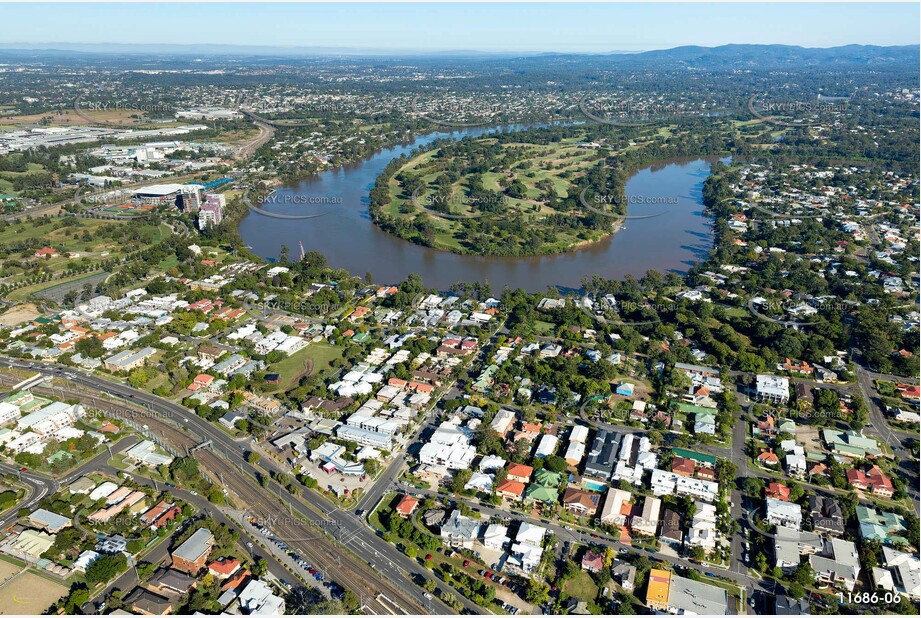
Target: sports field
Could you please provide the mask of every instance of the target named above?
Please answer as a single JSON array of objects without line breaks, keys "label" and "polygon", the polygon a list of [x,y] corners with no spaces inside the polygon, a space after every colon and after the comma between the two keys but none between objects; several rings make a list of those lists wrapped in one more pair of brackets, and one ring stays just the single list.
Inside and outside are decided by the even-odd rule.
[{"label": "sports field", "polygon": [[[0,589],[0,614],[17,614],[36,615],[41,614],[60,598],[68,592],[67,587],[30,572],[26,572],[4,582]],[[0,563],[0,569],[5,569],[8,563]]]}]

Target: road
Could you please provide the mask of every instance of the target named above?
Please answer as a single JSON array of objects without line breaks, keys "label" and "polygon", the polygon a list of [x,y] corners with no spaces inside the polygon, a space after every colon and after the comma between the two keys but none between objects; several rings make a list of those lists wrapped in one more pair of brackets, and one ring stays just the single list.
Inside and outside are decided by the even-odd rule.
[{"label": "road", "polygon": [[[452,613],[448,607],[436,599],[426,599],[422,591],[409,580],[409,574],[418,573],[434,580],[433,576],[417,563],[380,538],[366,523],[352,513],[336,509],[321,496],[311,491],[303,491],[303,500],[294,497],[267,476],[278,469],[267,457],[254,466],[246,461],[243,446],[221,430],[183,407],[150,394],[55,364],[4,358],[3,362],[16,368],[37,370],[90,389],[82,395],[94,408],[102,404],[98,393],[110,394],[147,409],[149,413],[140,418],[137,411],[127,408],[110,412],[147,427],[147,431],[183,451],[210,440],[213,448],[198,450],[195,456],[200,465],[262,520],[273,523],[269,527],[310,562],[365,600],[370,610],[379,613]],[[483,613],[483,609],[462,597],[458,597],[470,613]],[[325,531],[329,525],[338,542],[334,542],[327,534],[316,534],[317,530]],[[256,479],[261,479],[265,487],[260,487]],[[333,526],[328,523],[333,516]]]},{"label": "road", "polygon": [[[225,524],[241,531],[241,536],[238,547],[245,554],[265,558],[270,575],[278,580],[294,584],[298,578],[290,568],[282,564],[280,559],[270,551],[265,551],[258,547],[258,540],[248,530],[231,519],[202,497],[177,488],[171,488],[170,492],[176,497],[194,505],[198,509],[198,513],[215,519],[218,523]],[[91,601],[83,607],[86,613],[98,612],[100,606],[114,590],[129,591],[138,583],[137,572],[132,567],[94,594]],[[190,519],[174,532],[172,536],[159,543],[147,554],[142,557],[142,561],[157,565],[168,564],[170,540],[184,530],[186,525],[195,520]],[[162,489],[151,479],[132,473],[132,477],[138,484]],[[97,470],[116,476],[121,471],[104,465]]]}]

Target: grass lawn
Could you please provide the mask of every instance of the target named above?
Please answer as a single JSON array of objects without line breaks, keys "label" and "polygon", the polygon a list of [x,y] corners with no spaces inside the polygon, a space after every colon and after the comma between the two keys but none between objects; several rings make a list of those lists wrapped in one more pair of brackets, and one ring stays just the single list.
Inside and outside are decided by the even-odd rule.
[{"label": "grass lawn", "polygon": [[280,374],[280,380],[274,392],[282,392],[292,388],[302,376],[315,372],[325,372],[329,367],[329,362],[342,357],[343,348],[322,342],[318,343],[311,343],[306,347],[281,361],[270,366],[266,371]]},{"label": "grass lawn", "polygon": [[42,576],[30,570],[7,581],[0,590],[0,612],[7,614],[41,614],[68,591],[67,587]]},{"label": "grass lawn", "polygon": [[544,336],[552,335],[556,326],[552,323],[540,320],[537,320],[533,323],[536,334]]},{"label": "grass lawn", "polygon": [[[557,195],[564,197],[568,195],[574,181],[600,164],[597,153],[579,148],[575,145],[580,139],[569,139],[550,145],[523,143],[504,143],[501,147],[512,160],[504,162],[506,169],[470,173],[454,181],[447,191],[452,197],[449,206],[455,216],[485,216],[487,220],[502,220],[521,215],[528,226],[550,226],[554,233],[546,238],[541,247],[523,246],[504,230],[481,232],[494,236],[497,242],[509,245],[502,252],[518,252],[543,254],[560,252],[579,244],[596,240],[609,232],[605,230],[574,229],[547,222],[550,216],[556,214],[556,210],[545,198],[545,190],[537,185],[548,182],[553,186]],[[426,218],[431,231],[431,245],[439,249],[462,253],[471,252],[472,242],[481,242],[482,238],[472,240],[465,235],[465,221],[445,218],[429,213]],[[473,203],[464,203],[470,181],[479,181],[487,190],[501,192],[502,186],[510,176],[521,183],[522,191],[518,197],[505,201],[508,213],[484,213]],[[425,200],[434,194],[433,182],[443,173],[443,160],[435,158],[436,149],[419,155],[405,164],[400,171],[414,173],[423,184],[418,196],[424,210]],[[405,221],[419,216],[418,209],[409,204],[406,195],[395,175],[389,182],[390,200],[382,210],[391,217]],[[488,145],[494,144],[496,139],[480,138],[481,143]],[[408,212],[401,212],[401,207],[409,205]]]},{"label": "grass lawn", "polygon": [[598,594],[598,588],[589,573],[585,571],[579,571],[578,575],[564,583],[562,590],[572,597],[588,602],[594,601]]}]

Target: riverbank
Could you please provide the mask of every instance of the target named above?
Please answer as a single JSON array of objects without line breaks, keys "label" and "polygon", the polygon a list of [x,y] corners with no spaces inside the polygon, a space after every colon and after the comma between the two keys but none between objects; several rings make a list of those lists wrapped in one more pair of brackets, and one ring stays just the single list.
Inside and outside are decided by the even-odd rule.
[{"label": "riverbank", "polygon": [[[261,209],[288,215],[323,215],[304,221],[283,221],[248,211],[239,225],[239,233],[253,253],[269,260],[278,257],[281,246],[295,247],[303,243],[305,250],[322,252],[334,268],[343,268],[358,276],[370,273],[377,282],[399,282],[412,272],[421,275],[427,284],[445,291],[456,282],[478,281],[490,284],[497,291],[507,286],[537,292],[551,286],[566,289],[580,289],[583,277],[597,275],[609,278],[640,277],[648,270],[682,273],[707,255],[712,245],[711,223],[702,205],[702,185],[710,170],[710,159],[661,160],[636,172],[624,183],[628,215],[648,218],[628,219],[615,234],[558,255],[522,257],[489,257],[455,254],[409,243],[383,231],[371,222],[369,192],[382,172],[395,159],[426,150],[436,139],[483,135],[488,130],[474,129],[424,136],[411,143],[384,150],[363,161],[323,173],[296,185],[278,187],[274,202],[259,205]],[[336,197],[336,206],[318,204],[315,200]]]},{"label": "riverbank", "polygon": [[656,133],[622,143],[608,133],[610,127],[571,125],[563,127],[544,127],[435,144],[427,151],[418,149],[387,164],[370,193],[370,219],[382,230],[420,246],[461,255],[512,258],[555,255],[576,251],[613,236],[625,218],[649,215],[627,215],[628,206],[653,202],[640,195],[628,202],[625,192],[626,180],[643,167],[660,165],[681,156],[712,156],[710,143],[705,147],[683,136],[677,126],[661,127]]}]

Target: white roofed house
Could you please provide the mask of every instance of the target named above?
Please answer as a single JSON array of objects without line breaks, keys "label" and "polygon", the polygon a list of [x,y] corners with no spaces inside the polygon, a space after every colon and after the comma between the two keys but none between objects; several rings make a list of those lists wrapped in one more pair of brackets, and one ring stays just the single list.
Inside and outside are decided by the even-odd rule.
[{"label": "white roofed house", "polygon": [[558,442],[557,436],[550,434],[544,434],[539,442],[536,450],[534,456],[539,458],[553,455],[556,450]]},{"label": "white roofed house", "polygon": [[508,534],[508,527],[500,524],[490,524],[485,531],[483,543],[486,548],[496,551],[500,551],[507,546],[510,541]]},{"label": "white roofed house", "polygon": [[578,466],[584,457],[586,447],[584,443],[580,442],[570,442],[563,459],[571,466]]},{"label": "white roofed house", "polygon": [[802,530],[802,510],[800,505],[772,498],[765,498],[766,520],[772,524],[778,526],[785,526],[794,529],[798,531]]},{"label": "white roofed house", "polygon": [[755,395],[758,401],[766,401],[774,403],[787,403],[789,400],[789,378],[763,374],[757,374],[756,379]]},{"label": "white roofed house", "polygon": [[526,522],[522,522],[511,549],[507,563],[516,566],[525,573],[531,573],[540,563],[543,553],[542,543],[547,529]]},{"label": "white roofed house", "polygon": [[570,433],[569,440],[571,443],[575,442],[582,443],[586,443],[588,436],[588,427],[584,425],[574,425]]},{"label": "white roofed house", "polygon": [[448,519],[441,524],[440,533],[443,542],[453,547],[463,547],[468,549],[472,547],[478,536],[480,525],[478,521],[472,518],[462,515],[459,510],[455,509],[451,514]]},{"label": "white roofed house", "polygon": [[915,555],[898,551],[885,545],[882,550],[883,554],[883,560],[880,567],[873,567],[872,572],[872,579],[876,588],[905,595],[916,601],[921,598],[921,561]]},{"label": "white roofed house", "polygon": [[469,469],[476,456],[476,448],[470,444],[470,431],[448,422],[443,422],[436,430],[427,443],[420,450],[419,457],[421,464],[443,466],[452,470]]},{"label": "white roofed house", "polygon": [[464,489],[477,491],[486,493],[490,492],[493,486],[494,479],[493,475],[480,472],[474,472],[469,481],[465,484]]},{"label": "white roofed house", "polygon": [[265,583],[257,579],[251,579],[244,589],[240,593],[238,599],[241,607],[247,614],[256,615],[279,615],[285,613],[285,603],[284,598],[275,594],[271,588]]},{"label": "white roofed house", "polygon": [[630,503],[632,498],[631,493],[620,489],[611,487],[608,491],[601,511],[600,518],[601,522],[606,524],[624,525],[626,518],[622,513],[623,506]]},{"label": "white roofed house", "polygon": [[658,498],[647,496],[644,501],[642,513],[639,517],[633,517],[629,523],[630,527],[634,532],[648,536],[654,537],[658,526],[659,517],[662,501]]},{"label": "white roofed house", "polygon": [[492,455],[486,455],[481,460],[478,467],[481,472],[488,472],[492,470],[496,470],[504,467],[506,463],[506,460],[500,457]]},{"label": "white roofed house", "polygon": [[714,505],[697,501],[695,503],[696,509],[690,526],[688,532],[687,543],[692,546],[698,546],[702,547],[709,552],[715,548],[717,534],[716,525],[717,517]]},{"label": "white roofed house", "polygon": [[491,429],[504,437],[509,432],[513,426],[516,418],[515,412],[511,410],[501,409],[494,417],[490,425]]}]

